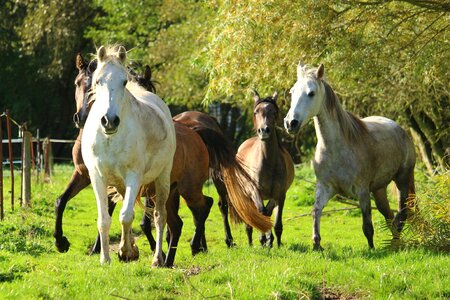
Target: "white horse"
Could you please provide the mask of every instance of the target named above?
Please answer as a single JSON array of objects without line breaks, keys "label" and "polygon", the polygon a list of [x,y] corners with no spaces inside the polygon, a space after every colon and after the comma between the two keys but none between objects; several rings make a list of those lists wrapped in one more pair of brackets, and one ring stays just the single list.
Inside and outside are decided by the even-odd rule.
[{"label": "white horse", "polygon": [[175,132],[169,108],[158,96],[145,90],[133,82],[128,82],[128,73],[124,64],[126,57],[126,50],[119,46],[118,51],[102,46],[97,51],[98,66],[93,76],[93,83],[96,94],[96,100],[92,106],[83,131],[82,155],[89,172],[97,201],[98,211],[98,226],[101,242],[100,263],[109,263],[109,233],[111,218],[108,213],[107,196],[107,186],[114,186],[120,190],[125,191],[123,203],[119,218],[122,226],[122,234],[119,251],[119,257],[124,260],[132,260],[138,258],[138,251],[131,235],[135,201],[143,185],[155,182],[156,200],[154,214],[156,230],[156,246],[152,266],[160,266],[164,262],[162,254],[162,235],[166,221],[166,204],[170,188],[170,177],[176,145]]},{"label": "white horse", "polygon": [[[372,191],[378,209],[383,215],[391,228],[394,238],[398,238],[407,216],[407,201],[411,200],[411,205],[415,193],[414,182],[415,151],[413,144],[404,130],[392,120],[377,116],[368,117],[361,120],[343,109],[335,93],[324,79],[324,68],[321,64],[317,69],[305,66],[300,63],[297,69],[297,81],[291,89],[292,100],[290,108],[284,122],[285,127],[289,133],[297,132],[309,119],[314,118],[315,129],[318,142],[313,163],[317,179],[314,208],[312,213],[313,217],[313,240],[315,249],[321,249],[320,242],[320,220],[323,208],[331,197],[337,194],[358,198],[363,217],[363,231],[366,237],[370,248],[374,248],[373,239],[373,229],[371,213],[370,195]],[[387,186],[392,180],[396,183],[399,193],[398,212],[395,218],[390,208],[386,193]]]}]

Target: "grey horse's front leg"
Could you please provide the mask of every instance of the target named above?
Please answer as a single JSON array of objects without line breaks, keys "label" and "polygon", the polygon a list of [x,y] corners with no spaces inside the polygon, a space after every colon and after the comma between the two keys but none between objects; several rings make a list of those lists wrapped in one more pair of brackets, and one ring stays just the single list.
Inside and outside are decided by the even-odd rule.
[{"label": "grey horse's front leg", "polygon": [[320,232],[320,221],[323,209],[329,200],[335,193],[331,188],[326,186],[319,182],[317,182],[316,187],[315,197],[315,201],[314,206],[312,211],[313,223],[313,234],[312,238],[314,243],[314,250],[323,250],[320,244],[321,239]]}]

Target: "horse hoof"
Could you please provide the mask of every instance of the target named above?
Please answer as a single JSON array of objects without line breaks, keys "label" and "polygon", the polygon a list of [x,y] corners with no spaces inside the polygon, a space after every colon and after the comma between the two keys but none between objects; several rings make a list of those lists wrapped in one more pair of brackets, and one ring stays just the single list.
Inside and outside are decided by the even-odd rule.
[{"label": "horse hoof", "polygon": [[131,251],[129,251],[119,250],[118,255],[119,259],[124,262],[136,261],[139,257],[139,251],[137,246],[135,245],[134,244]]},{"label": "horse hoof", "polygon": [[63,235],[60,239],[56,239],[55,244],[55,245],[60,253],[64,253],[68,251],[70,247],[70,243],[66,237],[64,236]]},{"label": "horse hoof", "polygon": [[322,252],[324,249],[319,245],[321,244],[315,244],[313,248],[314,251]]},{"label": "horse hoof", "polygon": [[206,252],[207,251],[203,248],[200,248],[196,249],[191,249],[192,256],[198,255],[197,254],[202,252]]},{"label": "horse hoof", "polygon": [[152,263],[152,267],[156,268],[164,266],[164,260],[160,257],[154,257]]}]

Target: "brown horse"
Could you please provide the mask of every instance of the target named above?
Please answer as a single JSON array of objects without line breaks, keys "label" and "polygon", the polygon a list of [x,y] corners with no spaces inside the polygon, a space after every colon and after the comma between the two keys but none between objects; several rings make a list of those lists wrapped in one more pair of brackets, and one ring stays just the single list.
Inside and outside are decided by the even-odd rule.
[{"label": "brown horse", "polygon": [[[201,189],[192,192],[193,187],[198,187],[200,183],[196,185],[191,182],[195,177],[191,173],[196,171],[194,167],[182,162],[186,159],[187,150],[196,148],[190,143],[198,140],[198,136],[179,124],[175,124],[178,145],[174,160],[174,166],[185,166],[184,170],[172,171],[172,177],[173,188],[170,195],[171,199],[167,204],[169,229],[174,232],[168,236],[169,252],[166,258],[166,265],[172,265],[182,224],[177,213],[180,193],[185,198],[194,215],[194,220],[197,227],[191,246],[193,254],[206,250],[206,242],[204,238],[204,222],[213,200],[201,194]],[[197,131],[208,146],[208,151],[212,152],[213,144],[221,145],[211,161],[218,168],[222,166],[232,179],[229,187],[235,195],[240,193],[240,188],[235,185],[238,181],[236,177],[246,177],[245,173],[239,175],[242,171],[236,161],[230,144],[226,144],[223,134],[214,118],[200,113],[192,112],[193,116],[198,117],[199,121],[193,117],[190,126]],[[67,251],[70,245],[67,239],[62,233],[62,216],[66,203],[82,189],[87,186],[90,182],[87,172],[84,166],[80,151],[80,138],[73,149],[73,156],[76,166],[76,170],[65,192],[57,201],[56,212],[55,243],[60,252]],[[78,55],[77,60],[77,66],[80,72],[76,80],[77,89],[76,96],[78,117],[73,120],[78,121],[77,126],[82,128],[87,114],[83,117],[79,112],[92,101],[93,94],[89,92],[90,78],[94,69],[92,61],[89,65]],[[221,199],[221,209],[224,220],[227,236],[227,244],[232,246],[232,239],[228,224],[226,211],[227,207],[226,196]],[[149,241],[152,249],[154,249],[155,242],[151,233],[151,223],[149,217],[144,217],[141,226]],[[189,157],[191,162],[201,163],[203,158],[208,158],[208,153],[204,154],[203,151],[194,151],[200,154],[202,158]],[[216,186],[219,186],[221,195],[226,195],[226,189],[223,182],[215,179]],[[267,220],[256,215],[255,220],[267,228]],[[200,171],[199,181],[203,186],[205,173],[207,179],[207,167],[205,172]],[[98,252],[99,248],[98,238],[91,252]],[[143,195],[152,196],[152,188],[148,187]],[[150,73],[146,72],[143,78],[150,82]],[[115,205],[110,201],[109,211],[111,215]],[[244,218],[251,215],[251,213],[243,212]],[[238,199],[234,201],[242,207]],[[125,259],[132,259],[136,257],[125,257]],[[201,200],[196,202],[193,198]],[[250,201],[248,195],[246,201]],[[211,131],[208,127],[214,128]]]},{"label": "brown horse", "polygon": [[[274,208],[277,207],[274,226],[278,246],[281,246],[281,237],[283,228],[282,223],[282,214],[287,190],[293,182],[294,174],[294,165],[292,159],[286,149],[282,146],[281,137],[277,131],[276,126],[279,115],[279,110],[276,102],[277,98],[277,92],[271,97],[261,99],[255,90],[254,101],[254,113],[253,122],[257,135],[243,142],[238,150],[238,155],[246,165],[250,168],[252,176],[259,186],[259,192],[263,199],[269,199],[265,213],[270,216]],[[261,244],[272,247],[273,241],[273,236],[271,231],[267,238],[263,233],[260,239]],[[252,227],[246,226],[249,244],[252,245]]]}]

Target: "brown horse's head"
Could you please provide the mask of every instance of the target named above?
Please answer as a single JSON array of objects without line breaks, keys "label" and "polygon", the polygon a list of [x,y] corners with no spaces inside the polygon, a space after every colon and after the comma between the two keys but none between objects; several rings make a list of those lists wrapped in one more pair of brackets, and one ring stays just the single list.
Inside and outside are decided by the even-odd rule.
[{"label": "brown horse's head", "polygon": [[75,90],[76,112],[73,117],[73,120],[77,128],[83,128],[88,115],[90,105],[93,95],[91,88],[92,84],[92,75],[96,68],[97,64],[97,60],[95,59],[88,63],[79,53],[76,58],[76,65],[79,71],[79,72],[75,80]]},{"label": "brown horse's head", "polygon": [[268,140],[275,131],[278,118],[278,107],[276,101],[278,97],[277,92],[274,93],[272,97],[260,98],[259,94],[254,90],[254,102],[255,100],[254,109],[253,123],[258,136],[262,140]]}]

